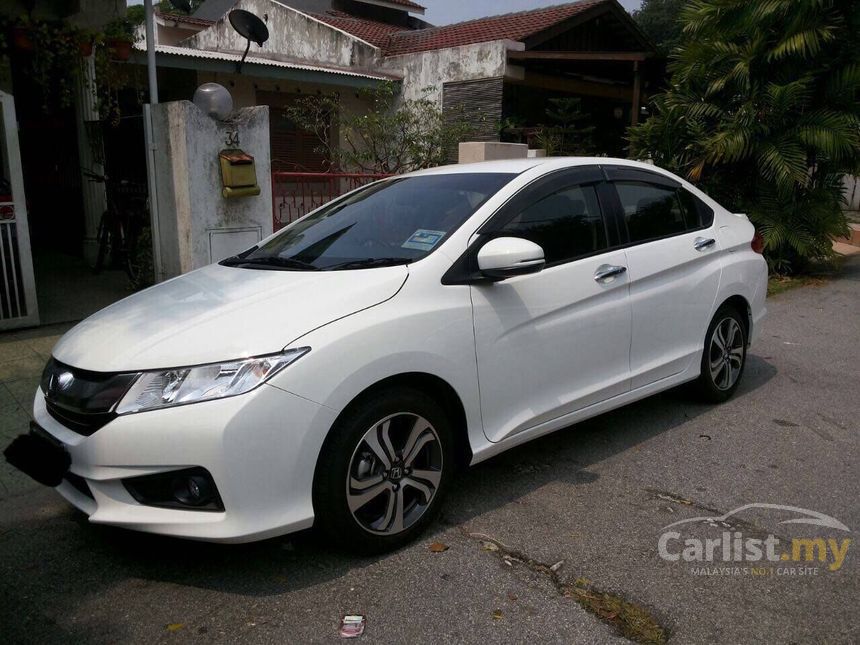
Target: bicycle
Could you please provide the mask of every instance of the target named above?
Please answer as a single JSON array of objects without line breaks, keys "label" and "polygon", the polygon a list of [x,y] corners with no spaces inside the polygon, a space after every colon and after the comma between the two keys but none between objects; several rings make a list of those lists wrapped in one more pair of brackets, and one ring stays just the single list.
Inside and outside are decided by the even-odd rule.
[{"label": "bicycle", "polygon": [[146,233],[149,227],[147,202],[145,187],[126,180],[121,180],[118,185],[109,176],[85,171],[84,174],[89,181],[105,184],[107,207],[100,219],[97,231],[98,250],[93,270],[96,275],[106,268],[122,267],[134,285],[141,285],[145,262],[141,256],[145,250],[142,245],[149,239]]}]

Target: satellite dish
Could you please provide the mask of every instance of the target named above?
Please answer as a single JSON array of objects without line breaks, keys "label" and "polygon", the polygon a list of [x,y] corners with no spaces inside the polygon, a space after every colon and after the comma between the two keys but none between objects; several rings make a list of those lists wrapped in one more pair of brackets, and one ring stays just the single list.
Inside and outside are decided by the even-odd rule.
[{"label": "satellite dish", "polygon": [[249,51],[251,42],[255,42],[258,46],[262,47],[269,37],[269,32],[264,22],[257,16],[245,10],[237,9],[229,12],[229,20],[234,30],[248,41],[242,58],[237,64],[237,73],[241,73],[241,69],[245,59]]}]

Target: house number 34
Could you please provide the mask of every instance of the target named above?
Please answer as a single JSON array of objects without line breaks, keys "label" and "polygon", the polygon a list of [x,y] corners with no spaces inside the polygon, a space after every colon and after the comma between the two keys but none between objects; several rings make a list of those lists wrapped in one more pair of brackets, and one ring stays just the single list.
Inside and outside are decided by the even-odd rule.
[{"label": "house number 34", "polygon": [[226,134],[225,142],[227,146],[234,147],[238,146],[240,142],[239,134],[239,130],[229,130]]}]

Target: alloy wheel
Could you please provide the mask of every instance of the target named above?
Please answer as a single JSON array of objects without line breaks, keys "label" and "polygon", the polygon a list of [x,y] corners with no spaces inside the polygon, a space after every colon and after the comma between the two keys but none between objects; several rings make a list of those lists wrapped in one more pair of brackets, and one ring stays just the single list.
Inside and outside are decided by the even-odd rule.
[{"label": "alloy wheel", "polygon": [[712,334],[709,347],[709,365],[711,378],[715,387],[722,391],[728,390],[734,386],[740,375],[744,359],[744,344],[743,331],[735,317],[726,317],[716,325]]},{"label": "alloy wheel", "polygon": [[427,511],[436,495],[442,475],[443,455],[438,433],[429,421],[417,414],[402,412],[385,417],[374,424],[363,435],[351,457],[346,481],[347,503],[354,519],[365,530],[375,534],[393,535],[408,529]]}]

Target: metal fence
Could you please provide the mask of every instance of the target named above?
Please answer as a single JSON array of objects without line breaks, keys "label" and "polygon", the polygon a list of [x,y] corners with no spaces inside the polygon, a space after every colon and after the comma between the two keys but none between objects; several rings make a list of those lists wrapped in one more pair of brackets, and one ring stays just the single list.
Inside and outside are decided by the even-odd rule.
[{"label": "metal fence", "polygon": [[329,201],[354,189],[390,175],[380,174],[339,173],[284,172],[276,171],[272,173],[273,213],[273,226],[276,231]]},{"label": "metal fence", "polygon": [[27,307],[20,263],[20,252],[18,240],[14,203],[3,201],[0,205],[0,320],[26,317],[27,313]]}]

